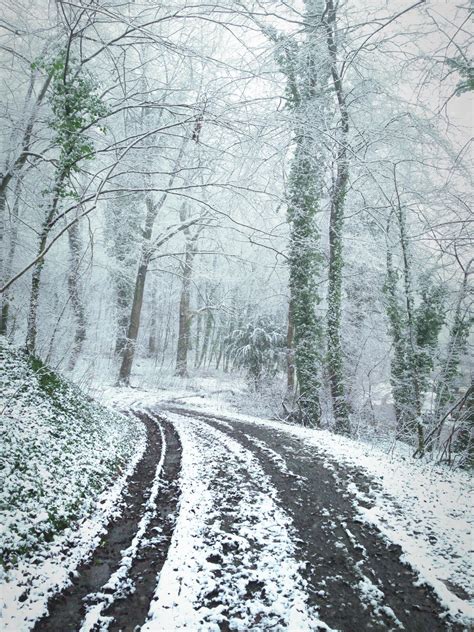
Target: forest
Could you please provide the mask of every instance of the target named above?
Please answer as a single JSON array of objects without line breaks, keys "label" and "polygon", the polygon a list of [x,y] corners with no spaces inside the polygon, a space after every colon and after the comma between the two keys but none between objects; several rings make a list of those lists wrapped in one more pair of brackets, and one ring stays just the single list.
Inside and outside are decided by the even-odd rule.
[{"label": "forest", "polygon": [[14,632],[149,632],[422,630],[460,632],[472,626],[472,478],[474,462],[474,386],[472,374],[472,145],[473,105],[472,4],[467,0],[211,0],[0,0],[0,423],[0,518],[5,527],[0,533],[0,628]]},{"label": "forest", "polygon": [[457,439],[465,448],[472,422],[472,387],[467,358],[470,317],[469,279],[472,263],[470,197],[470,111],[473,77],[470,59],[470,3],[386,3],[321,1],[200,3],[76,2],[36,0],[2,5],[2,166],[1,170],[2,304],[0,332],[52,366],[89,382],[102,375],[126,385],[134,382],[138,363],[149,380],[164,373],[184,377],[206,371],[246,374],[255,392],[266,391],[274,413],[310,426],[326,425],[341,433],[387,432],[416,446],[418,454],[436,450],[439,458],[450,459]]}]

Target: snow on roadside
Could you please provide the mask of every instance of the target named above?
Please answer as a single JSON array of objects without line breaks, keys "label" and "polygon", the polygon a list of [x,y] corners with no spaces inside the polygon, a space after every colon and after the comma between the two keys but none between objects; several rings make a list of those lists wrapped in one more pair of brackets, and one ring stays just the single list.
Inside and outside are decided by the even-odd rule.
[{"label": "snow on roadside", "polygon": [[46,613],[48,599],[70,583],[70,579],[78,565],[90,555],[100,541],[100,537],[110,519],[119,509],[119,501],[127,478],[133,472],[145,449],[146,435],[143,426],[138,420],[122,416],[92,401],[76,387],[0,338],[0,362],[3,366],[0,381],[0,420],[3,426],[0,459],[3,466],[0,476],[0,545],[4,565],[0,569],[0,628],[5,631],[22,632],[31,629],[34,621]]},{"label": "snow on roadside", "polygon": [[[171,632],[184,629],[206,632],[219,631],[221,622],[227,620],[231,630],[330,630],[306,604],[305,585],[300,575],[300,567],[294,556],[294,546],[290,538],[291,520],[275,503],[275,491],[254,456],[239,444],[206,424],[176,415],[168,414],[179,434],[183,448],[182,459],[180,508],[171,546],[150,608],[149,619],[142,628],[142,632]],[[246,478],[251,475],[253,484],[247,487]],[[257,587],[256,592],[248,592],[251,586]]]},{"label": "snow on roadside", "polygon": [[79,528],[67,529],[47,552],[47,557],[39,564],[22,563],[7,575],[8,580],[0,584],[0,592],[3,602],[0,614],[1,629],[7,632],[28,632],[37,620],[47,613],[47,601],[55,594],[67,587],[79,564],[86,560],[100,543],[102,535],[111,519],[120,513],[120,501],[127,478],[131,476],[145,449],[144,441],[123,473],[115,482],[112,487],[104,491],[97,500],[97,511],[89,518],[80,523]]}]

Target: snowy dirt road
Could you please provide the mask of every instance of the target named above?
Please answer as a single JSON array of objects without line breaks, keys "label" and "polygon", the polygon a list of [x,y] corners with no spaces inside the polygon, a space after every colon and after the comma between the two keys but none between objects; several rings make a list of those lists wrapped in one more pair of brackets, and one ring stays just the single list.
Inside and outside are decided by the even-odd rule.
[{"label": "snowy dirt road", "polygon": [[162,410],[137,411],[147,426],[149,440],[146,452],[129,484],[123,514],[112,523],[92,559],[79,570],[69,589],[50,603],[49,616],[36,624],[35,632],[160,631],[186,630],[191,631],[339,630],[350,632],[405,629],[411,632],[431,632],[468,629],[458,624],[450,624],[430,588],[419,584],[416,573],[400,561],[401,549],[385,540],[374,528],[360,521],[348,490],[355,481],[362,491],[375,483],[359,470],[334,463],[329,467],[314,448],[287,432],[180,408],[166,407]]}]

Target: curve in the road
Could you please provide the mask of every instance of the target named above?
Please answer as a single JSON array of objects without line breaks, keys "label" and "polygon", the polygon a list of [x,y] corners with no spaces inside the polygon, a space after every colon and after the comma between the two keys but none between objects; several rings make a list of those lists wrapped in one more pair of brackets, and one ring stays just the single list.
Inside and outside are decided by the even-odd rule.
[{"label": "curve in the road", "polygon": [[166,408],[171,412],[201,420],[230,437],[257,456],[262,468],[271,479],[278,492],[279,502],[291,515],[301,562],[307,562],[304,576],[308,583],[309,603],[317,608],[322,620],[333,628],[346,632],[406,629],[412,632],[439,632],[462,629],[445,618],[441,607],[431,589],[424,585],[420,585],[417,573],[401,561],[402,549],[386,541],[376,529],[359,521],[346,486],[357,477],[358,486],[370,487],[371,482],[361,472],[334,463],[332,469],[325,468],[324,461],[314,448],[308,448],[302,440],[287,433],[244,422],[176,408]]}]

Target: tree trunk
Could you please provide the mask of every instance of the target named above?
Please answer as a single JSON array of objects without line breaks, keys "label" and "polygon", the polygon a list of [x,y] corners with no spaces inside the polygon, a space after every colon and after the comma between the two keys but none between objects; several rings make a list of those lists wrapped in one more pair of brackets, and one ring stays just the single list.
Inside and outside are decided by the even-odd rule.
[{"label": "tree trunk", "polygon": [[[128,385],[130,378],[139,330],[141,312],[143,301],[144,291],[149,262],[152,255],[151,248],[151,241],[154,223],[159,212],[165,203],[169,193],[165,191],[157,202],[153,203],[151,197],[147,196],[145,200],[146,206],[146,215],[138,269],[135,283],[134,292],[126,342],[121,354],[122,360],[119,372],[118,383]],[[168,187],[171,188],[179,168],[188,139],[184,138],[181,146],[171,175],[168,182]],[[174,233],[172,233],[154,247],[166,242]],[[182,226],[178,231],[186,228]]]},{"label": "tree trunk", "polygon": [[76,363],[82,349],[83,344],[86,338],[86,330],[87,326],[84,307],[79,289],[79,273],[81,246],[79,227],[77,221],[69,228],[68,235],[71,261],[68,279],[68,287],[70,299],[76,323],[73,345],[67,367],[71,370],[75,367]]},{"label": "tree trunk", "polygon": [[[1,240],[0,249],[0,272],[2,280],[7,281],[7,264],[4,255],[6,251],[6,238],[7,234],[6,227],[6,188],[2,191],[0,191],[0,236]],[[7,331],[8,309],[8,298],[5,292],[2,296],[1,312],[0,317],[0,335],[6,335]]]},{"label": "tree trunk", "polygon": [[216,361],[215,369],[218,370],[220,366],[222,359],[224,351],[224,337],[220,335],[219,346],[219,351],[217,356]]},{"label": "tree trunk", "polygon": [[327,361],[336,431],[343,434],[350,434],[350,423],[349,418],[350,408],[345,395],[343,356],[340,337],[341,323],[343,255],[343,232],[345,199],[349,174],[349,167],[347,155],[347,149],[349,138],[349,118],[342,83],[337,64],[336,23],[336,10],[332,0],[326,0],[326,17],[325,21],[327,41],[331,64],[331,75],[340,113],[340,142],[336,160],[337,171],[336,178],[331,195],[331,204],[329,234],[328,312],[327,317],[328,353]]},{"label": "tree trunk", "polygon": [[148,259],[145,257],[140,264],[138,269],[135,286],[131,312],[126,343],[122,355],[122,360],[119,373],[119,384],[125,385],[129,385],[140,324],[141,311],[143,303],[144,291],[148,267]]},{"label": "tree trunk", "polygon": [[182,283],[179,310],[179,326],[177,346],[176,369],[176,374],[181,377],[188,377],[188,355],[190,340],[190,331],[192,318],[190,312],[190,290],[194,256],[195,254],[193,245],[186,243],[185,259],[182,268]]},{"label": "tree trunk", "polygon": [[386,259],[387,275],[384,290],[387,302],[386,308],[390,326],[390,332],[392,336],[394,355],[391,361],[390,379],[391,383],[397,427],[397,436],[401,438],[407,425],[409,417],[411,382],[406,362],[406,353],[405,321],[397,295],[397,275],[393,263],[393,257],[390,242],[390,220],[387,226],[387,246]]},{"label": "tree trunk", "polygon": [[117,334],[115,344],[115,355],[121,357],[122,354],[126,345],[127,337],[127,332],[129,321],[129,313],[126,311],[129,310],[132,297],[130,294],[130,289],[128,280],[124,278],[116,279],[116,296],[117,318]]},{"label": "tree trunk", "polygon": [[202,339],[202,344],[201,351],[197,368],[199,368],[204,364],[207,357],[209,346],[210,341],[212,334],[214,317],[211,311],[208,311],[206,318]]},{"label": "tree trunk", "polygon": [[411,417],[409,421],[409,428],[416,432],[418,439],[418,450],[420,454],[424,454],[424,431],[421,421],[422,403],[421,382],[417,362],[417,352],[416,327],[414,309],[414,302],[411,267],[411,258],[409,252],[409,247],[408,236],[406,230],[406,214],[399,195],[395,170],[394,175],[395,188],[397,199],[397,217],[399,226],[401,251],[402,250],[404,295],[406,308],[408,335],[408,347],[407,362],[411,376],[413,395]]},{"label": "tree trunk", "polygon": [[[188,377],[188,355],[190,343],[191,324],[192,318],[190,310],[190,294],[194,260],[196,253],[196,244],[199,233],[199,228],[192,236],[189,228],[185,228],[184,232],[186,240],[184,260],[181,267],[182,277],[182,282],[179,309],[179,327],[177,345],[176,368],[176,375],[183,377]],[[187,205],[183,204],[180,211],[180,216],[181,222],[185,222],[188,218],[188,212]]]},{"label": "tree trunk", "polygon": [[[9,280],[12,272],[18,233],[18,225],[16,221],[19,216],[19,199],[21,187],[21,175],[17,180],[15,185],[13,206],[12,213],[12,226],[10,236],[8,251],[6,258],[2,263],[1,269],[3,273],[3,278],[5,282]],[[0,315],[0,335],[7,335],[8,331],[9,310],[10,306],[8,294],[8,290],[2,293],[2,303]],[[6,203],[5,196],[6,190],[0,193],[0,211],[2,218]],[[6,236],[6,231],[4,225],[2,235],[2,252],[5,250],[3,242]]]},{"label": "tree trunk", "polygon": [[293,401],[295,390],[295,376],[294,353],[294,328],[291,304],[289,304],[288,309],[287,337],[286,340],[286,367],[287,383],[285,400],[289,403]]},{"label": "tree trunk", "polygon": [[148,356],[157,358],[156,357],[158,347],[157,346],[157,340],[156,336],[157,330],[157,321],[156,298],[157,294],[156,281],[154,278],[152,286],[151,307],[151,316],[149,329],[148,348]]},{"label": "tree trunk", "polygon": [[317,182],[312,162],[311,145],[302,132],[297,139],[297,145],[290,175],[290,195],[288,210],[288,219],[290,226],[289,263],[290,291],[294,329],[294,352],[296,375],[299,387],[298,405],[300,422],[304,425],[316,426],[320,424],[320,406],[319,393],[321,385],[320,381],[322,332],[314,310],[319,302],[317,284],[320,274],[319,233],[316,222],[316,214],[319,207],[319,192],[316,188]]},{"label": "tree trunk", "polygon": [[[36,354],[37,328],[37,318],[42,271],[44,266],[44,257],[41,257],[34,267],[32,275],[30,299],[29,304],[27,322],[27,330],[26,347],[30,354]],[[39,242],[38,255],[44,250],[50,230],[51,221],[53,220],[59,203],[61,187],[65,178],[65,174],[60,174],[53,189],[51,204],[44,220]]]},{"label": "tree trunk", "polygon": [[464,271],[464,275],[459,292],[452,324],[450,330],[446,358],[441,373],[436,391],[436,400],[435,417],[437,421],[438,429],[434,441],[438,440],[441,433],[443,423],[440,421],[446,417],[447,410],[453,403],[455,399],[455,380],[458,374],[461,357],[467,347],[470,330],[469,313],[469,308],[464,309],[463,306],[470,290],[469,285],[470,263]]},{"label": "tree trunk", "polygon": [[[195,319],[196,323],[195,342],[194,361],[194,367],[197,368],[199,360],[199,355],[201,346],[200,343],[201,334],[202,318],[202,314],[198,310],[197,318]],[[199,309],[199,301],[197,307]]]},{"label": "tree trunk", "polygon": [[147,273],[148,272],[149,258],[150,254],[149,250],[153,229],[153,225],[159,208],[152,201],[150,197],[146,197],[146,203],[147,211],[145,221],[145,225],[139,263],[135,283],[131,311],[125,344],[122,350],[122,359],[119,373],[118,384],[129,385],[138,335]]}]

